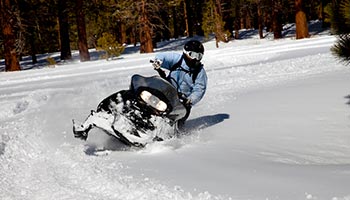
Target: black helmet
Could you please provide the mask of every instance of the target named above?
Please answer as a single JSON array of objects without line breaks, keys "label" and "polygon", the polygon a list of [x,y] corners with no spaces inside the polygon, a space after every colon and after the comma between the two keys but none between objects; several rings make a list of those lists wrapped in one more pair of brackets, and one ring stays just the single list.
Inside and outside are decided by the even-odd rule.
[{"label": "black helmet", "polygon": [[192,70],[200,69],[200,68],[202,65],[200,61],[202,59],[204,52],[204,48],[201,42],[197,40],[191,40],[187,42],[186,42],[185,46],[184,44],[183,53],[184,59],[186,63],[190,68]]},{"label": "black helmet", "polygon": [[197,40],[191,40],[187,42],[186,42],[185,46],[184,44],[183,53],[190,59],[195,59],[199,61],[202,59],[204,52],[204,48],[201,42]]}]

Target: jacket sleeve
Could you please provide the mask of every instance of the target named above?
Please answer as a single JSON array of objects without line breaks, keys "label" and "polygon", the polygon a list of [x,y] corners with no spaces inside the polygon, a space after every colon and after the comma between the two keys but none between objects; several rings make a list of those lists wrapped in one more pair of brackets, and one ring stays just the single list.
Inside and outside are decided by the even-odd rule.
[{"label": "jacket sleeve", "polygon": [[181,56],[182,55],[174,52],[163,52],[165,53],[160,53],[156,54],[155,59],[163,61],[162,62],[161,67],[166,69],[170,70],[170,68],[178,62]]},{"label": "jacket sleeve", "polygon": [[191,94],[188,97],[188,99],[191,99],[192,105],[194,105],[198,103],[203,97],[206,91],[207,83],[207,77],[206,73],[204,69],[202,69],[198,75],[193,87]]}]

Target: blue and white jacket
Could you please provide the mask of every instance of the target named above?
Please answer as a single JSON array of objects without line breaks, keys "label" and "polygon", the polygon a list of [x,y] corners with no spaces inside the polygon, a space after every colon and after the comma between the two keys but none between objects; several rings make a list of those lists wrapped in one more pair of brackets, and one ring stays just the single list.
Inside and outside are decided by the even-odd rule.
[{"label": "blue and white jacket", "polygon": [[[170,78],[172,83],[178,91],[185,95],[187,99],[191,100],[193,106],[200,101],[204,95],[206,91],[207,83],[207,76],[205,71],[203,67],[198,74],[196,79],[194,83],[193,82],[192,77],[188,71],[190,71],[190,69],[186,64],[185,60],[183,58],[181,66],[184,70],[176,69],[169,74]],[[182,54],[177,53],[173,52],[167,52],[163,53],[158,53],[154,58],[162,61],[161,67],[170,70],[172,66],[173,66],[180,61]]]}]

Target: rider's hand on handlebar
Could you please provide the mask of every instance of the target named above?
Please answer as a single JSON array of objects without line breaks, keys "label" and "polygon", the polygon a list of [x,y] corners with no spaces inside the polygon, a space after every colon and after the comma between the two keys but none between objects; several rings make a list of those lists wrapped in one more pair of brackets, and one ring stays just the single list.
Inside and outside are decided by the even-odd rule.
[{"label": "rider's hand on handlebar", "polygon": [[192,107],[192,100],[190,99],[186,99],[185,104],[185,105],[190,107],[191,105]]},{"label": "rider's hand on handlebar", "polygon": [[162,61],[158,59],[153,59],[155,60],[150,60],[150,62],[151,62],[153,67],[155,70],[160,69],[162,62]]},{"label": "rider's hand on handlebar", "polygon": [[191,107],[192,105],[192,100],[187,98],[184,94],[180,93],[179,92],[179,96],[180,100],[185,107]]}]

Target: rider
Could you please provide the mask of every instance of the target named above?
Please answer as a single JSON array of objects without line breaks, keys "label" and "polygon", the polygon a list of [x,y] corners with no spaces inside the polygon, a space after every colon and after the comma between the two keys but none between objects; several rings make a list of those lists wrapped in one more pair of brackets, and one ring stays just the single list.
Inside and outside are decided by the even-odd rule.
[{"label": "rider", "polygon": [[202,63],[200,62],[203,56],[204,52],[204,48],[201,42],[197,40],[191,40],[186,42],[183,49],[183,53],[168,52],[155,54],[156,55],[152,63],[154,69],[158,71],[162,68],[166,69],[170,71],[167,77],[168,80],[177,88],[180,98],[183,99],[183,103],[187,111],[186,116],[179,121],[179,126],[181,129],[186,120],[189,116],[192,105],[194,105],[200,101],[204,95],[206,90],[207,84],[207,76],[204,68]]}]

